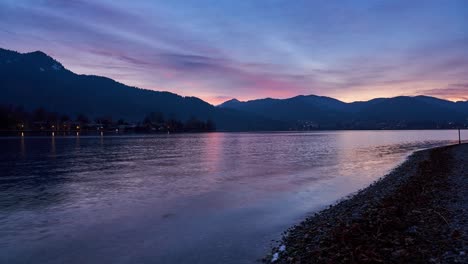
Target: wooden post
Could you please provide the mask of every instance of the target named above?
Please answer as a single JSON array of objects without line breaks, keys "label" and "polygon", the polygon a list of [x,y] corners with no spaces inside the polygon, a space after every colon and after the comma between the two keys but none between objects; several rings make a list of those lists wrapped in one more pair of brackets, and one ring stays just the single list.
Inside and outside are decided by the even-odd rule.
[{"label": "wooden post", "polygon": [[461,139],[460,128],[458,128],[459,144],[461,144]]}]

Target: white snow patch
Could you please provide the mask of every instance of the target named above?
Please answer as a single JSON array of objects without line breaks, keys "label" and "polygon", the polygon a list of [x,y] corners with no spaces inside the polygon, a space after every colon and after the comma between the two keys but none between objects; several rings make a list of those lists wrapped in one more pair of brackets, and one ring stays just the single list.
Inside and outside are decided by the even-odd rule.
[{"label": "white snow patch", "polygon": [[52,69],[57,71],[63,68],[61,66],[57,64],[53,64],[52,67]]},{"label": "white snow patch", "polygon": [[42,73],[43,71],[44,73],[45,69],[41,67],[39,68]]},{"label": "white snow patch", "polygon": [[279,248],[280,253],[281,252],[284,252],[286,250],[286,246],[285,245],[281,245]]},{"label": "white snow patch", "polygon": [[274,253],[271,261],[272,263],[277,261],[279,257],[279,253],[277,252],[275,253]]}]

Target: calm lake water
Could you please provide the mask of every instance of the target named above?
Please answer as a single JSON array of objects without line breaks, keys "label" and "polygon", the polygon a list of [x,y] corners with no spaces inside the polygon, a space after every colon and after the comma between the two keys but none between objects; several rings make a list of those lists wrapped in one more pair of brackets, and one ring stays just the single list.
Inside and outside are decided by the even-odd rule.
[{"label": "calm lake water", "polygon": [[[299,133],[218,133],[138,136],[54,137],[20,137],[0,138],[0,263],[254,263],[269,251],[272,239],[279,239],[282,232],[311,213],[365,186],[382,176],[405,159],[413,150],[453,143],[458,135],[453,131],[342,131]],[[468,139],[468,131],[462,131],[463,137]]]}]

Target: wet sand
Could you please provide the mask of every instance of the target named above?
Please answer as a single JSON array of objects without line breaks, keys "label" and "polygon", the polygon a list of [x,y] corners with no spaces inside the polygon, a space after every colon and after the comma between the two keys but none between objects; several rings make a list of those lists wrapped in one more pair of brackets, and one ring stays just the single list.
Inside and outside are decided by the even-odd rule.
[{"label": "wet sand", "polygon": [[286,231],[281,243],[263,261],[279,263],[468,263],[468,143],[419,151],[411,155],[405,162],[390,173],[367,188],[318,213]]}]

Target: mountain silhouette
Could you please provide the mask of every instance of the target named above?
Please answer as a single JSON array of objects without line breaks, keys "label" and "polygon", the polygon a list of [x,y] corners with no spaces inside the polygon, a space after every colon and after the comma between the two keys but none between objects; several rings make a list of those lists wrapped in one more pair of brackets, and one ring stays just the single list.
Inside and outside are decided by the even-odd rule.
[{"label": "mountain silhouette", "polygon": [[214,121],[218,130],[277,130],[286,129],[285,125],[281,122],[269,120],[266,118],[229,109],[223,109],[217,108],[196,97],[184,97],[173,93],[148,90],[128,86],[105,77],[89,75],[79,75],[70,71],[57,61],[42,52],[38,51],[24,54],[0,48],[0,86],[1,91],[0,104],[22,106],[29,111],[42,106],[50,111],[71,115],[85,114],[93,118],[105,116],[110,116],[116,119],[122,118],[126,120],[135,122],[140,121],[148,114],[152,112],[161,112],[168,118],[187,120],[193,116],[201,120],[210,120]]},{"label": "mountain silhouette", "polygon": [[323,124],[334,123],[341,118],[346,106],[344,102],[331,98],[312,95],[306,96],[302,95],[287,99],[274,99],[270,98],[241,102],[237,100],[230,100],[218,106],[218,107],[228,109],[234,109],[253,113],[275,120],[279,120],[291,123],[300,120],[307,120]]},{"label": "mountain silhouette", "polygon": [[288,122],[290,126],[295,124],[300,125],[306,123],[311,123],[320,128],[361,129],[400,128],[441,128],[455,126],[466,126],[468,122],[468,101],[462,102],[453,102],[427,96],[401,96],[390,98],[379,98],[367,101],[347,103],[328,97],[310,95],[308,96],[298,96],[286,99],[275,99],[267,98],[243,102],[233,99],[219,105],[220,108],[233,109],[254,113],[267,118]]},{"label": "mountain silhouette", "polygon": [[231,131],[306,129],[386,129],[425,128],[445,128],[457,126],[468,126],[468,102],[454,102],[427,96],[400,96],[392,98],[381,98],[360,102],[346,103],[333,98],[313,95],[302,95],[286,99],[267,98],[242,102],[234,98],[216,107],[196,97],[184,97],[173,93],[148,90],[128,86],[105,77],[76,74],[65,68],[62,64],[41,51],[21,53],[0,48],[0,86],[1,92],[0,105],[23,106],[27,111],[42,107],[50,111],[66,114],[75,117],[79,114],[84,114],[92,118],[110,116],[116,119],[122,118],[128,121],[138,122],[151,112],[160,112],[167,118],[186,120],[194,117],[200,120],[213,120],[218,130]]}]

